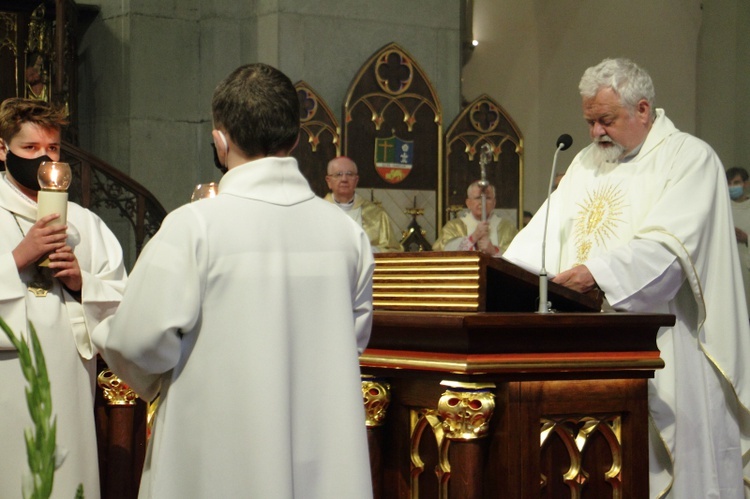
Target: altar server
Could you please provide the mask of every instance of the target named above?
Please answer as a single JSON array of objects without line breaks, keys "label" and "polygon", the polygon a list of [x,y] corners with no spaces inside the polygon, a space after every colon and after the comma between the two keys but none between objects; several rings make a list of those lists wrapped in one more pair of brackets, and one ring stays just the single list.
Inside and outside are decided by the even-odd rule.
[{"label": "altar server", "polygon": [[358,355],[368,343],[372,318],[372,277],[374,263],[369,241],[362,228],[337,207],[315,196],[290,153],[299,133],[299,102],[294,86],[286,75],[266,64],[249,64],[234,71],[215,88],[212,105],[217,162],[228,170],[220,182],[218,195],[182,206],[170,214],[137,261],[119,313],[95,332],[95,339],[111,369],[148,401],[160,396],[140,489],[140,498],[174,499],[219,497],[226,498],[369,498],[372,493]]},{"label": "altar server", "polygon": [[[59,223],[60,213],[50,214],[36,221],[40,187],[36,175],[42,161],[60,161],[61,129],[68,122],[64,110],[38,100],[11,98],[0,104],[0,157],[6,169],[0,175],[0,316],[16,335],[29,339],[29,321],[34,325],[43,351],[50,382],[51,410],[57,422],[56,445],[60,466],[54,474],[53,498],[72,498],[81,483],[87,498],[99,498],[99,475],[94,410],[96,355],[90,335],[96,325],[114,312],[121,300],[126,278],[121,247],[114,235],[98,216],[77,204],[68,201],[66,224]],[[27,385],[17,351],[4,333],[0,332],[0,498],[22,497],[22,479],[29,469],[24,433],[26,429],[35,431],[25,396]],[[48,267],[37,265],[47,254],[50,262]]]}]

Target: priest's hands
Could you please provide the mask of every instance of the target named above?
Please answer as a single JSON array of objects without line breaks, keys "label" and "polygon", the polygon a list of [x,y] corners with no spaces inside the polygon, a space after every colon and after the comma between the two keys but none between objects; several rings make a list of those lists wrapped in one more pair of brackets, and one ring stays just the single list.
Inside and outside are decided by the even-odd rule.
[{"label": "priest's hands", "polygon": [[735,230],[736,238],[737,242],[743,244],[748,245],[748,234],[742,230],[736,227],[735,226]]},{"label": "priest's hands", "polygon": [[481,240],[485,239],[489,240],[489,223],[486,221],[479,223],[474,231],[471,236],[471,239],[477,246]]},{"label": "priest's hands", "polygon": [[494,256],[499,253],[499,248],[493,245],[489,238],[490,237],[486,237],[477,242],[476,246],[478,250],[490,256]]},{"label": "priest's hands", "polygon": [[582,293],[590,291],[596,287],[596,282],[593,277],[593,276],[585,265],[578,265],[557,275],[551,281]]},{"label": "priest's hands", "polygon": [[479,223],[476,229],[472,234],[470,239],[478,250],[491,256],[496,255],[500,250],[492,244],[489,233],[489,223],[485,221]]},{"label": "priest's hands", "polygon": [[42,218],[34,224],[18,245],[12,252],[16,265],[19,271],[36,262],[44,256],[57,250],[65,246],[67,225],[55,225],[47,226],[48,223],[58,218],[59,214],[52,214]]}]

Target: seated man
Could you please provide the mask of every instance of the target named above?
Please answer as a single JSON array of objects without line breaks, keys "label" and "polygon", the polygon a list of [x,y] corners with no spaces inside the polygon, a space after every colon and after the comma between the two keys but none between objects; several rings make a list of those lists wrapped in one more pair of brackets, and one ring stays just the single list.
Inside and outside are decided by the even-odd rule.
[{"label": "seated man", "polygon": [[358,195],[355,191],[358,181],[358,172],[356,164],[349,157],[341,156],[333,159],[328,163],[326,181],[331,192],[325,196],[325,200],[335,204],[341,208],[364,229],[370,241],[373,252],[394,252],[403,250],[393,229],[393,223],[390,217],[382,208]]},{"label": "seated man", "polygon": [[482,221],[482,197],[478,180],[468,186],[466,204],[468,212],[458,218],[448,221],[441,230],[437,240],[433,246],[434,251],[458,251],[477,250],[489,255],[499,257],[505,250],[518,231],[515,224],[502,218],[493,212],[496,203],[494,186],[490,185],[486,187],[485,208],[488,220]]}]

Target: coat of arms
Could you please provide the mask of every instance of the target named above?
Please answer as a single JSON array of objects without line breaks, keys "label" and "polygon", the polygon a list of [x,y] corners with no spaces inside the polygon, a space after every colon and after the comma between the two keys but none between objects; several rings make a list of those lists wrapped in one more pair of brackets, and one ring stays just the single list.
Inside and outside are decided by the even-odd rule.
[{"label": "coat of arms", "polygon": [[411,171],[413,163],[413,141],[403,140],[395,136],[388,138],[375,138],[375,165],[378,175],[384,180],[389,183],[396,184],[401,182],[408,176]]}]

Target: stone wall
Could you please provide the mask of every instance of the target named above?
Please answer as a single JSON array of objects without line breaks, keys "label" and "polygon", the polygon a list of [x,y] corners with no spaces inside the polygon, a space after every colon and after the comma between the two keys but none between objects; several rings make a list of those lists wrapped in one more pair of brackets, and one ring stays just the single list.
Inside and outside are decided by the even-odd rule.
[{"label": "stone wall", "polygon": [[395,41],[417,59],[437,90],[448,122],[458,115],[460,94],[459,29],[461,3],[457,0],[380,1],[374,2],[331,0],[308,1],[278,0],[144,0],[127,2],[100,0],[101,13],[86,32],[81,47],[81,145],[116,166],[146,186],[170,210],[188,201],[194,184],[218,179],[218,172],[213,168],[210,145],[210,101],[214,86],[238,65],[261,61],[278,67],[294,81],[305,80],[322,95],[334,112],[339,113],[349,85],[360,66],[382,46]]},{"label": "stone wall", "polygon": [[628,57],[650,71],[656,87],[656,106],[664,108],[678,128],[703,138],[715,148],[726,166],[736,164],[750,167],[750,141],[746,140],[750,116],[750,94],[745,90],[750,76],[750,48],[745,40],[750,27],[750,3],[745,0],[681,0],[610,2],[603,3],[597,0],[557,0],[553,2],[518,2],[511,0],[474,0],[474,36],[480,42],[463,73],[464,94],[470,100],[485,92],[504,107],[515,119],[525,137],[525,207],[534,212],[546,198],[555,139],[562,133],[569,133],[574,139],[574,146],[560,157],[558,168],[566,168],[575,153],[590,141],[583,118],[577,84],[584,70],[607,57]]},{"label": "stone wall", "polygon": [[[568,0],[521,2],[509,0],[308,0],[97,0],[101,12],[85,33],[80,45],[80,100],[81,145],[144,184],[170,210],[188,201],[194,184],[220,178],[212,164],[210,144],[210,97],[217,82],[240,64],[261,61],[277,66],[295,82],[303,79],[320,93],[335,113],[339,113],[349,84],[360,66],[379,48],[394,40],[414,56],[432,81],[443,106],[445,128],[459,112],[462,98],[470,101],[485,92],[507,110],[519,126],[525,143],[524,207],[534,212],[545,198],[555,138],[562,133],[571,133],[576,143],[559,161],[562,169],[589,139],[581,114],[577,83],[584,69],[606,57],[627,56],[642,65],[654,76],[658,107],[664,107],[678,127],[702,137],[715,147],[726,165],[750,166],[746,126],[750,120],[750,95],[745,90],[750,70],[750,47],[743,41],[750,25],[750,3],[745,0],[663,0],[636,0],[603,4],[597,0]],[[474,15],[468,24],[479,44],[462,70],[461,11],[465,4]]]}]

